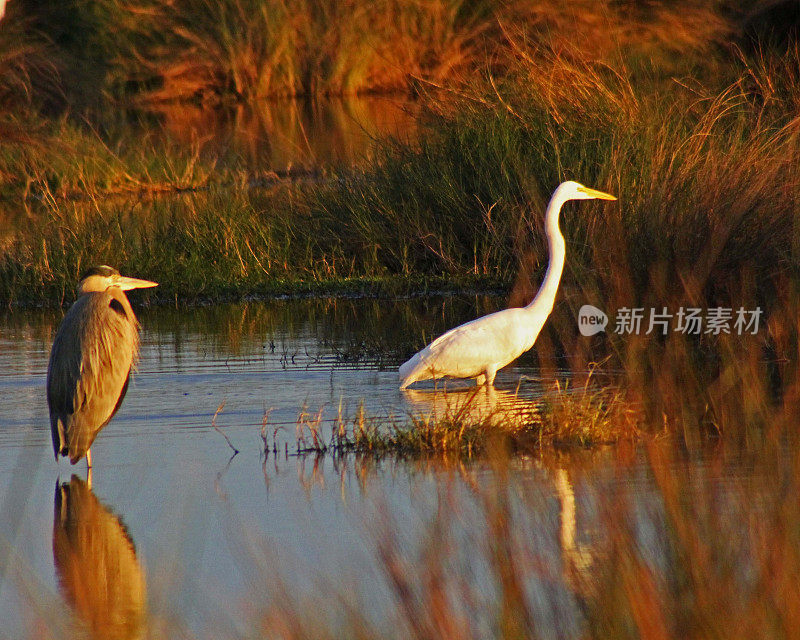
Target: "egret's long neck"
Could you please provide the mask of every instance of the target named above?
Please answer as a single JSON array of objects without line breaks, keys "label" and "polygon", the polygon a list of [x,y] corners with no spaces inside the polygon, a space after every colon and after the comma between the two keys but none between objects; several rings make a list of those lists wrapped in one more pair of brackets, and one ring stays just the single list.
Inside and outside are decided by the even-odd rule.
[{"label": "egret's long neck", "polygon": [[547,309],[552,309],[563,270],[565,259],[565,240],[559,229],[559,214],[562,206],[567,199],[557,191],[551,198],[546,211],[545,220],[545,229],[548,242],[549,264],[542,284],[537,294],[533,300],[526,308]]}]

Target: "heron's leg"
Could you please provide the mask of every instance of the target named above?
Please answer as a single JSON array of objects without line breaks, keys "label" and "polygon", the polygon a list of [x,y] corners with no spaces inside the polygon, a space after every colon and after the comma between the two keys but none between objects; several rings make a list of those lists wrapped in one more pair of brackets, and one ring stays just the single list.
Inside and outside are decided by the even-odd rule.
[{"label": "heron's leg", "polygon": [[484,385],[486,381],[486,376],[483,374],[481,374],[476,377],[476,382],[477,386],[479,386]]},{"label": "heron's leg", "polygon": [[92,466],[91,457],[91,451],[92,450],[88,449],[86,455],[87,465],[87,469],[91,471]]}]

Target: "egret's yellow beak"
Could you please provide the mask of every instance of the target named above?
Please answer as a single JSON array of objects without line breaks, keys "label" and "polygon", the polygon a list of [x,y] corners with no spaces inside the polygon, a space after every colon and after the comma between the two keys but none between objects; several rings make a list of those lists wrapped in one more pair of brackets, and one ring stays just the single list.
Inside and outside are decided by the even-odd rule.
[{"label": "egret's yellow beak", "polygon": [[124,291],[139,288],[148,288],[158,286],[158,283],[141,279],[122,276],[115,279],[115,286],[117,286]]},{"label": "egret's yellow beak", "polygon": [[610,194],[583,186],[582,186],[577,189],[591,198],[601,199],[608,200],[617,200],[617,198]]}]

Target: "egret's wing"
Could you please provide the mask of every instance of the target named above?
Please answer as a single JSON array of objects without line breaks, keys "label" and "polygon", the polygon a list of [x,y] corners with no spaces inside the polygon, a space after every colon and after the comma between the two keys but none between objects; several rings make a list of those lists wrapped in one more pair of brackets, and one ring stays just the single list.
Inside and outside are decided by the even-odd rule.
[{"label": "egret's wing", "polygon": [[468,377],[479,374],[491,363],[507,362],[515,356],[509,357],[509,351],[513,350],[512,339],[515,330],[513,324],[517,309],[507,309],[477,319],[459,326],[442,335],[430,344],[423,359],[425,367],[447,375]]},{"label": "egret's wing", "polygon": [[85,454],[99,431],[111,418],[119,406],[126,389],[132,363],[138,347],[138,331],[135,319],[119,301],[107,293],[95,293],[81,296],[67,313],[58,331],[53,345],[48,372],[48,400],[50,407],[52,437],[56,453],[67,451],[73,463]]}]

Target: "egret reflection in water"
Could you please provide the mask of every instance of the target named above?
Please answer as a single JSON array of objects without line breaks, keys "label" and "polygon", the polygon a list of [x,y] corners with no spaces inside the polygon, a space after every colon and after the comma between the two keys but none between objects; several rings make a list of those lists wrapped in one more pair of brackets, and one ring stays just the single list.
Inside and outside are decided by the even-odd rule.
[{"label": "egret reflection in water", "polygon": [[537,404],[532,400],[520,397],[518,393],[484,385],[479,387],[471,387],[448,391],[405,389],[403,392],[413,411],[421,418],[430,420],[455,419],[469,424],[513,428],[525,426],[538,419]]},{"label": "egret reflection in water", "polygon": [[559,504],[560,519],[559,524],[559,540],[562,556],[562,568],[564,577],[567,583],[574,589],[576,594],[584,593],[593,585],[591,571],[594,559],[591,546],[579,542],[577,533],[576,504],[574,488],[567,469],[560,467],[556,470],[554,483]]},{"label": "egret reflection in water", "polygon": [[88,633],[90,638],[117,639],[129,639],[143,637],[146,615],[146,589],[143,571],[139,563],[134,545],[122,520],[99,501],[86,482],[73,475],[70,482],[56,484],[53,533],[53,557],[59,588],[64,599],[74,612],[77,625]]}]

